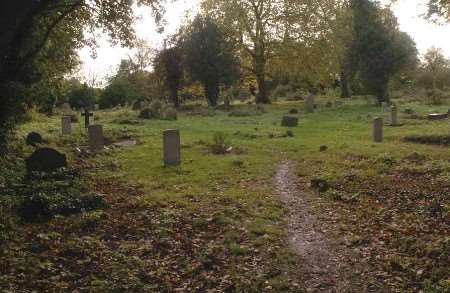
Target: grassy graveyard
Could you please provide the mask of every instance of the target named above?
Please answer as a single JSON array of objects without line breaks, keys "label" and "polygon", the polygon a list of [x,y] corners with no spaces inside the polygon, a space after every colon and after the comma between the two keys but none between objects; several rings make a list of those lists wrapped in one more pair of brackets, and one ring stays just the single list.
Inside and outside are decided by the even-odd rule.
[{"label": "grassy graveyard", "polygon": [[[274,188],[274,176],[281,161],[293,164],[299,192],[306,192],[325,235],[346,246],[352,252],[353,262],[365,265],[353,286],[371,291],[412,292],[420,289],[426,292],[443,292],[449,289],[448,269],[450,188],[449,179],[450,166],[448,145],[406,142],[405,136],[448,135],[448,120],[428,121],[426,115],[432,112],[447,112],[447,106],[432,106],[406,100],[398,100],[400,127],[389,127],[389,109],[375,106],[362,96],[333,107],[325,107],[330,98],[321,98],[314,113],[305,114],[303,103],[282,101],[261,108],[253,105],[236,105],[230,111],[212,110],[199,106],[185,106],[175,121],[137,119],[138,113],[126,107],[95,112],[95,123],[103,125],[108,149],[96,154],[76,155],[75,148],[85,146],[87,141],[82,119],[72,125],[73,135],[60,136],[60,118],[36,115],[18,131],[11,156],[1,166],[2,187],[12,196],[2,197],[1,219],[0,288],[6,292],[32,290],[53,291],[136,292],[202,292],[212,288],[226,292],[303,292],[301,262],[294,257],[287,244],[286,212]],[[66,153],[79,181],[75,186],[95,192],[105,203],[72,215],[55,214],[49,221],[26,222],[17,215],[23,194],[14,193],[22,184],[24,159],[34,149],[23,144],[23,138],[29,131],[37,131],[43,135],[46,144]],[[165,168],[162,163],[162,132],[166,129],[180,129],[182,166]],[[384,117],[384,142],[372,142],[372,121],[375,117]],[[299,109],[299,127],[280,127],[281,117],[292,109]],[[311,178],[321,178],[331,186],[327,191],[318,192],[308,186]],[[113,142],[135,140],[137,145],[121,148],[112,147]],[[416,116],[404,113],[406,108],[414,109]],[[49,192],[48,200],[56,206],[57,202]],[[64,177],[55,183],[64,186]]]}]

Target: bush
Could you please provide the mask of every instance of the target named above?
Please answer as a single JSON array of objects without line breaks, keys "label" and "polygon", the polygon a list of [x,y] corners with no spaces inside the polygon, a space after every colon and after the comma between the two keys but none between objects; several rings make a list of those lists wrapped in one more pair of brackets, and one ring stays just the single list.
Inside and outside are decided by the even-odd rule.
[{"label": "bush", "polygon": [[231,142],[226,134],[222,132],[218,132],[214,134],[213,139],[213,143],[209,145],[210,149],[213,154],[224,154],[228,153],[229,147],[230,149]]},{"label": "bush", "polygon": [[56,215],[60,215],[65,216],[93,210],[101,208],[106,205],[104,199],[100,196],[89,191],[85,183],[81,180],[76,172],[69,170],[62,170],[54,173],[42,174],[34,177],[25,185],[14,192],[19,196],[23,197],[17,209],[18,215],[25,221],[30,222],[47,220]]},{"label": "bush", "polygon": [[161,113],[163,106],[162,102],[158,100],[154,100],[150,105],[149,109],[151,110],[153,117],[157,118],[161,117]]},{"label": "bush", "polygon": [[170,107],[166,107],[162,112],[161,118],[165,120],[177,120],[177,112],[174,108]]},{"label": "bush", "polygon": [[442,105],[446,100],[450,99],[450,93],[446,92],[442,90],[436,89],[432,89],[434,90],[428,90],[427,92],[427,96],[431,104],[436,105]]},{"label": "bush", "polygon": [[288,97],[288,93],[294,92],[293,91],[292,86],[288,85],[279,84],[273,91],[271,94],[271,100],[276,100],[280,98],[284,98]]}]

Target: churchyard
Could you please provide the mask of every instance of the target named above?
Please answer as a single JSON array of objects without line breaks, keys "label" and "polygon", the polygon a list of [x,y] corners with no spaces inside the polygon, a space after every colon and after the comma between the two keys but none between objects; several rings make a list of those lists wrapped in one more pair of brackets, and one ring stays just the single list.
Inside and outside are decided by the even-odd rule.
[{"label": "churchyard", "polygon": [[[35,114],[18,130],[10,153],[0,168],[0,189],[2,193],[0,232],[0,287],[3,292],[48,291],[111,292],[205,292],[209,289],[225,292],[303,292],[307,287],[321,292],[335,287],[366,292],[443,292],[449,289],[448,269],[450,200],[448,119],[435,120],[427,116],[431,113],[447,113],[448,105],[435,106],[409,99],[394,99],[397,109],[397,121],[392,122],[390,106],[375,106],[370,98],[341,99],[323,96],[315,99],[316,108],[310,106],[310,101],[277,101],[270,105],[259,106],[237,103],[227,110],[213,110],[202,105],[186,104],[177,112],[177,120],[139,119],[140,111],[127,107],[95,111],[87,130],[80,112],[72,112],[78,117],[68,131],[67,118]],[[53,148],[66,155],[68,168],[43,178],[26,179],[25,159],[41,146]],[[30,188],[40,191],[41,200],[28,200],[27,218],[20,215]],[[26,145],[25,138],[30,132],[38,132],[44,140],[35,146]],[[374,128],[374,120],[381,117],[382,132]],[[69,193],[73,201],[59,200],[63,193]],[[35,186],[27,187],[27,180],[34,180]],[[294,127],[281,126],[282,121],[289,123]],[[180,133],[180,154],[176,147]],[[44,202],[49,205],[43,213]],[[307,228],[297,223],[308,223]],[[169,149],[163,149],[164,140]]]}]

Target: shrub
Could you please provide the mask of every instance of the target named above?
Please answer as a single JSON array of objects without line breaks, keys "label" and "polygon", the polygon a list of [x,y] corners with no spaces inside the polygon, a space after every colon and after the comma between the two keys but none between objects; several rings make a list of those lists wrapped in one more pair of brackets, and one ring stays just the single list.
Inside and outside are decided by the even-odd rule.
[{"label": "shrub", "polygon": [[162,112],[161,118],[165,120],[177,120],[177,112],[174,108],[170,107],[166,107]]},{"label": "shrub", "polygon": [[149,109],[151,110],[153,117],[157,118],[161,117],[161,111],[163,107],[163,104],[158,100],[154,100],[150,105]]},{"label": "shrub", "polygon": [[218,132],[214,134],[213,139],[213,143],[209,145],[210,149],[213,154],[226,154],[228,151],[230,147],[231,142],[229,138],[225,133],[221,132]]},{"label": "shrub", "polygon": [[279,84],[273,91],[271,94],[271,100],[276,100],[280,98],[284,98],[288,97],[288,94],[292,92],[293,92],[292,86],[288,85]]},{"label": "shrub", "polygon": [[56,215],[60,215],[65,216],[98,209],[106,205],[104,199],[100,196],[94,193],[90,192],[85,183],[80,179],[78,174],[71,170],[62,170],[57,172],[46,174],[41,174],[34,177],[25,185],[15,190],[16,195],[23,197],[17,209],[18,215],[25,221],[29,222],[40,221],[44,221],[51,218]]}]

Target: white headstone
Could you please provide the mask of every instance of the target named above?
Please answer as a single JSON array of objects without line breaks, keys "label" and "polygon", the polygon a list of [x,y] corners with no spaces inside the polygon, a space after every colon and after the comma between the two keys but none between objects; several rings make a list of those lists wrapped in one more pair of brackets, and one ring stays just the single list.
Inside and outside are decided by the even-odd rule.
[{"label": "white headstone", "polygon": [[71,121],[71,117],[69,116],[62,116],[61,120],[62,126],[62,134],[65,135],[70,135],[72,132]]},{"label": "white headstone", "polygon": [[103,125],[90,125],[88,128],[89,142],[90,150],[95,151],[101,150],[105,147],[104,146]]},{"label": "white headstone", "polygon": [[180,139],[180,135],[179,130],[175,130],[167,130],[163,132],[163,156],[165,166],[177,166],[181,164]]}]

